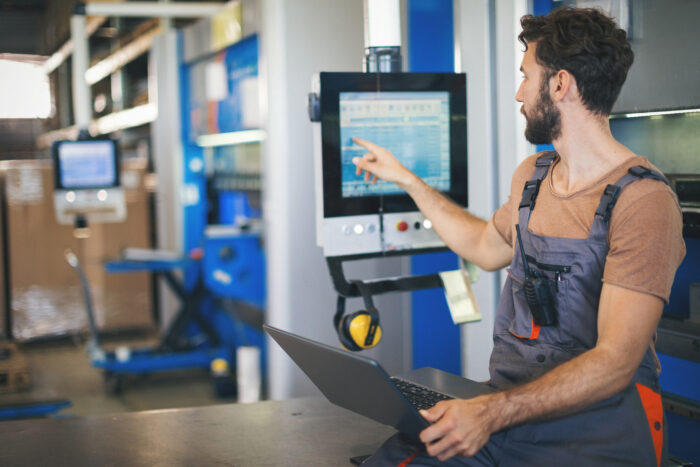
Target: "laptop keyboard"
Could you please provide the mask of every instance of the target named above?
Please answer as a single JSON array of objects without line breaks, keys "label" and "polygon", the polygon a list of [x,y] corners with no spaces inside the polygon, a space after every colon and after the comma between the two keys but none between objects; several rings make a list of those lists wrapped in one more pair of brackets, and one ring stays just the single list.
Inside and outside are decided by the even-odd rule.
[{"label": "laptop keyboard", "polygon": [[391,379],[397,387],[414,407],[419,410],[423,409],[427,409],[433,406],[438,402],[444,400],[453,399],[453,397],[443,394],[395,377],[391,377]]}]

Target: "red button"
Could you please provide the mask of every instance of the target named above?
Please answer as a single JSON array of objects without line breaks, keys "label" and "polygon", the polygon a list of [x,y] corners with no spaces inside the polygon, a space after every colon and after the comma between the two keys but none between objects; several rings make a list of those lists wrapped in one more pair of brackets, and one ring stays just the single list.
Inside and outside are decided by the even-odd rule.
[{"label": "red button", "polygon": [[403,221],[401,221],[396,224],[396,228],[397,230],[402,232],[408,230],[408,226],[407,222]]}]

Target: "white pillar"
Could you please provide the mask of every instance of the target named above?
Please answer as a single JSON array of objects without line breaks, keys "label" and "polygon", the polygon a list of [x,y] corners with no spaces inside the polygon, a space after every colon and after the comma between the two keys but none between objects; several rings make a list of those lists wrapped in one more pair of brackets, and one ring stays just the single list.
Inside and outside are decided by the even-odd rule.
[{"label": "white pillar", "polygon": [[90,88],[85,79],[85,74],[87,70],[89,60],[88,37],[86,31],[86,16],[82,15],[73,15],[71,18],[71,36],[73,43],[72,66],[73,101],[74,119],[76,125],[79,130],[87,130],[91,120],[92,115],[91,106]]},{"label": "white pillar", "polygon": [[[469,167],[469,211],[486,220],[508,199],[512,174],[517,165],[532,150],[524,138],[524,122],[514,97],[520,80],[519,68],[522,52],[517,39],[519,31],[519,19],[527,10],[527,0],[455,0],[455,50],[456,70],[467,72],[467,112]],[[463,375],[474,380],[489,379],[488,362],[493,345],[492,336],[495,315],[504,276],[501,272],[491,273],[483,272],[473,287],[483,317],[482,322],[463,325]]]},{"label": "white pillar", "polygon": [[[272,325],[338,347],[339,343],[332,326],[336,297],[321,248],[316,245],[315,191],[313,159],[313,130],[307,114],[306,99],[311,89],[313,74],[323,71],[361,71],[364,54],[362,2],[343,0],[263,0],[260,62],[261,82],[266,104],[265,132],[268,136],[263,144],[265,240],[268,279],[266,321]],[[410,321],[410,294],[388,294],[377,297],[376,304],[380,312],[384,335],[379,347],[362,353],[380,360],[390,373],[399,373],[410,368],[410,334],[406,334],[406,323]],[[268,379],[271,399],[280,399],[318,393],[315,387],[278,346],[270,341],[268,357]],[[408,273],[408,263],[401,258],[353,262],[345,269],[349,278],[360,278],[394,276]],[[353,312],[363,307],[360,299],[348,300],[347,312]],[[309,17],[315,20],[310,28]]]},{"label": "white pillar", "polygon": [[[181,196],[183,181],[183,169],[184,157],[181,139],[181,118],[180,105],[181,101],[177,55],[177,32],[170,30],[154,38],[149,58],[149,101],[157,105],[158,117],[151,125],[152,151],[155,169],[158,177],[157,191],[155,196],[156,210],[157,248],[182,253],[184,241],[183,236],[184,223]],[[166,330],[178,308],[178,300],[165,283],[159,283],[161,328]]]}]

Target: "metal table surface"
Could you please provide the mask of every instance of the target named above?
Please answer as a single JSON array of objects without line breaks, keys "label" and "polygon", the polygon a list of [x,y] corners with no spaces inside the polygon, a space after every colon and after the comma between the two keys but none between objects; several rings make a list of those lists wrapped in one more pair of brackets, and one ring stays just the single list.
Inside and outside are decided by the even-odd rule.
[{"label": "metal table surface", "polygon": [[235,404],[93,416],[40,419],[0,422],[0,465],[7,466],[270,466],[350,466],[349,457],[373,453],[385,439],[394,433],[393,429],[335,406],[321,397],[280,401],[267,401],[251,404]]}]

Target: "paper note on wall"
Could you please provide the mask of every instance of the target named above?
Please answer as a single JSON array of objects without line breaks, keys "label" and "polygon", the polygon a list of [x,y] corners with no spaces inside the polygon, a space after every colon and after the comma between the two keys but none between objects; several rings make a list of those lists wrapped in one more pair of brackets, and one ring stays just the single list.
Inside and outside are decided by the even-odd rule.
[{"label": "paper note on wall", "polygon": [[207,64],[205,68],[205,90],[207,101],[220,101],[226,98],[229,94],[227,73],[225,64],[219,61],[214,61]]},{"label": "paper note on wall", "polygon": [[260,110],[258,80],[257,76],[251,76],[241,80],[239,84],[241,103],[241,123],[243,128],[253,129],[262,127],[262,122]]},{"label": "paper note on wall", "polygon": [[467,270],[442,271],[440,274],[446,299],[454,325],[481,320],[481,317],[471,285],[471,281]]}]

